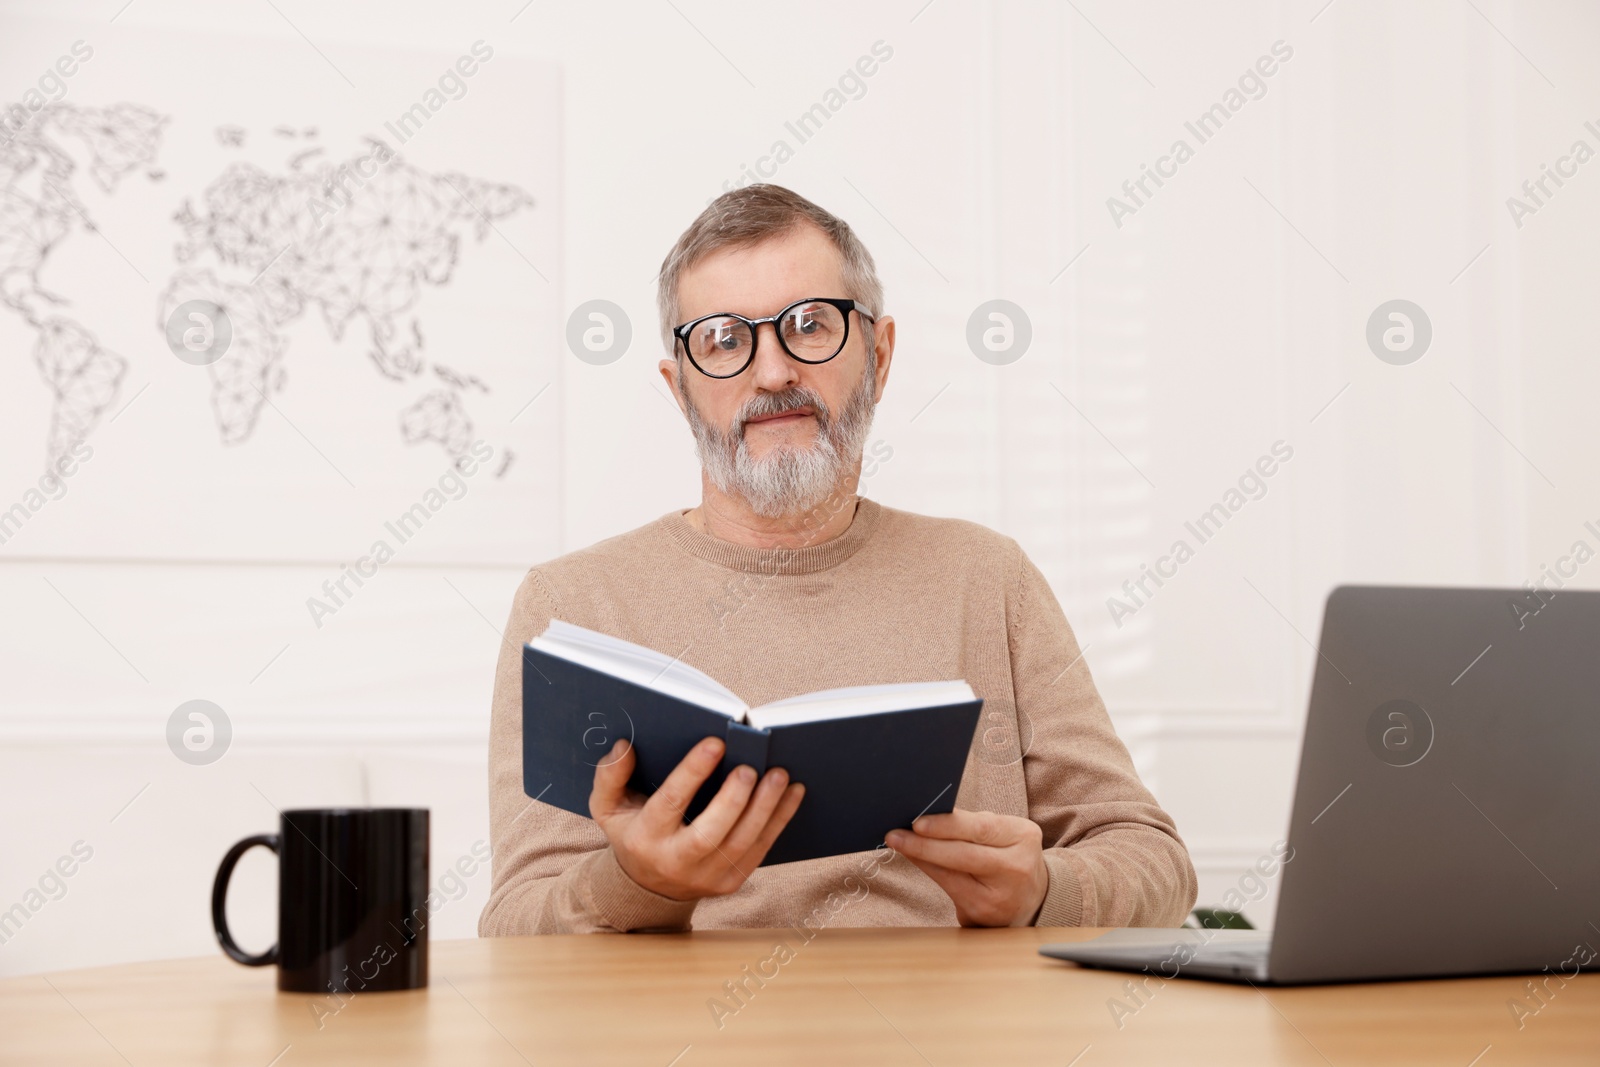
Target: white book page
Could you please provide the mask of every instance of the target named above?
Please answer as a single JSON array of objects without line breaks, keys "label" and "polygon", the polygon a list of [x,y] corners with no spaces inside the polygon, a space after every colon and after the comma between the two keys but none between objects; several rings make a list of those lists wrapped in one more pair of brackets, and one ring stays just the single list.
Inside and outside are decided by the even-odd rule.
[{"label": "white book page", "polygon": [[745,712],[747,705],[735,694],[709,676],[684,662],[644,646],[554,618],[545,631],[529,642],[530,646],[544,652],[737,719]]},{"label": "white book page", "polygon": [[974,700],[976,696],[964,679],[845,687],[817,691],[769,703],[747,711],[746,717],[750,725],[759,729],[875,714],[924,707],[937,707]]}]

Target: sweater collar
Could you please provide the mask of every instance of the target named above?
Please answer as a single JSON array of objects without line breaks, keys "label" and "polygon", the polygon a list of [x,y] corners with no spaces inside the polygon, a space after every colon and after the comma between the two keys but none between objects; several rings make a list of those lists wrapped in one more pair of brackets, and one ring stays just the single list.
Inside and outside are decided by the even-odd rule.
[{"label": "sweater collar", "polygon": [[689,554],[734,570],[770,574],[807,574],[828,569],[848,559],[868,541],[879,521],[882,509],[879,503],[864,497],[859,497],[854,517],[845,531],[829,540],[792,548],[757,548],[735,544],[696,529],[685,517],[687,509],[679,509],[662,516],[659,522],[671,541]]}]

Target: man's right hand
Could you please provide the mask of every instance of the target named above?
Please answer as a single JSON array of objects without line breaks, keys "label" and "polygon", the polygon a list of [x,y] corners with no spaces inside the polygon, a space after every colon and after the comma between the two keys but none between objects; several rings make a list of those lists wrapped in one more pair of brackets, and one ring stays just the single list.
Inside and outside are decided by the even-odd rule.
[{"label": "man's right hand", "polygon": [[744,764],[730,773],[708,806],[688,825],[682,815],[700,787],[719,766],[725,749],[722,740],[710,736],[698,743],[649,798],[626,789],[636,763],[631,743],[621,739],[596,769],[590,801],[591,815],[605,833],[621,867],[636,883],[664,897],[686,901],[735,892],[759,865],[800,804],[805,786],[790,782],[783,768],[770,769],[758,782],[754,769]]}]

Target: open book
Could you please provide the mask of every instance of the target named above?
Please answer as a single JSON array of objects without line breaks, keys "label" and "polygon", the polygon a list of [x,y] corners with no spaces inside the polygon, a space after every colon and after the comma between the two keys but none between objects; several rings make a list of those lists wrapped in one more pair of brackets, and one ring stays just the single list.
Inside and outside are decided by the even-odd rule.
[{"label": "open book", "polygon": [[699,740],[714,735],[726,741],[725,759],[685,812],[686,821],[700,813],[733,768],[746,763],[760,772],[779,766],[808,788],[799,810],[765,859],[765,865],[877,848],[889,830],[908,826],[919,814],[951,811],[983,703],[964,680],[949,680],[842,687],[802,694],[752,708],[714,678],[663,652],[555,619],[523,649],[523,744],[525,793],[533,798],[587,817],[594,770],[620,738],[631,740],[638,760],[629,787],[650,795]]}]

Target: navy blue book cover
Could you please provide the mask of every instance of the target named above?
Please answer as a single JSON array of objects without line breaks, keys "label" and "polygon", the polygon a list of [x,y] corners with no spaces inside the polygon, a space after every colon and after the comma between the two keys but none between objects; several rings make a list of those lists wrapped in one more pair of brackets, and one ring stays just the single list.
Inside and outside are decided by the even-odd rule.
[{"label": "navy blue book cover", "polygon": [[629,787],[650,795],[696,743],[707,736],[723,737],[728,748],[721,766],[702,787],[685,813],[686,822],[702,812],[733,767],[748,763],[759,772],[781,766],[807,789],[799,808],[764,860],[763,866],[875,849],[890,829],[907,828],[917,816],[951,811],[981,713],[982,699],[757,730],[719,713],[527,646],[523,650],[523,760],[525,793],[531,798],[587,817],[595,769],[619,739],[631,739],[638,760]]}]

